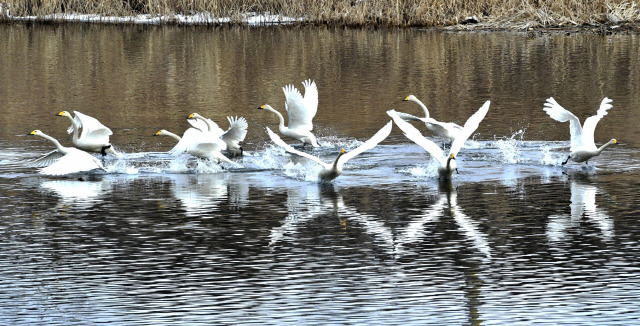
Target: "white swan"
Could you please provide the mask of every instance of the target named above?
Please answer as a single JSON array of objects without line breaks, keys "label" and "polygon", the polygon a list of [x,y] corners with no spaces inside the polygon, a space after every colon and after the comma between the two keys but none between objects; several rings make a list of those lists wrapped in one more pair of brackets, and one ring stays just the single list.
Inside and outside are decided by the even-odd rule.
[{"label": "white swan", "polygon": [[294,154],[310,159],[323,166],[323,170],[319,172],[318,178],[322,181],[330,181],[341,175],[344,163],[365,151],[373,148],[390,134],[392,127],[392,122],[391,121],[378,131],[375,135],[358,147],[347,153],[343,148],[340,152],[338,156],[332,164],[325,163],[319,158],[315,156],[295,149],[286,143],[268,127],[266,128],[269,135],[273,142],[282,147],[288,152]]},{"label": "white swan", "polygon": [[183,146],[185,146],[185,144],[180,144],[180,143],[184,137],[188,140],[191,139],[194,141],[198,139],[198,137],[201,133],[201,131],[197,129],[193,128],[188,128],[184,133],[182,137],[179,136],[174,133],[168,131],[164,129],[159,130],[155,135],[155,136],[159,136],[163,135],[165,136],[169,136],[177,140],[178,142],[169,152],[173,153],[174,152],[182,152],[178,149],[176,149],[176,147]]},{"label": "white swan", "polygon": [[106,171],[100,160],[88,153],[79,149],[71,147],[64,147],[54,138],[45,134],[39,130],[34,130],[28,135],[34,135],[42,137],[51,141],[56,146],[56,150],[52,151],[37,159],[27,162],[26,165],[30,167],[40,167],[39,173],[47,175],[62,175],[99,169]]},{"label": "white swan", "polygon": [[[109,140],[109,136],[112,135],[112,131],[94,118],[74,110],[75,118],[67,111],[62,111],[56,115],[68,117],[71,121],[71,126],[67,129],[68,133],[73,133],[72,141],[75,147],[90,152],[100,153],[104,156],[108,153],[121,158],[121,154],[116,152],[113,148]],[[82,127],[82,132],[79,136],[79,131]]]},{"label": "white swan", "polygon": [[406,137],[418,144],[432,156],[438,160],[440,164],[438,171],[440,178],[445,179],[450,179],[454,170],[457,171],[457,167],[455,162],[455,158],[458,152],[463,146],[465,142],[477,128],[489,110],[490,101],[486,101],[482,107],[467,120],[461,132],[457,134],[449,150],[449,155],[445,156],[443,150],[436,144],[432,141],[423,137],[421,133],[413,126],[398,116],[397,112],[393,110],[387,111],[387,114],[392,117],[397,126],[402,130]]},{"label": "white swan", "polygon": [[[236,163],[232,161],[220,152],[227,149],[227,145],[225,141],[220,138],[225,133],[216,123],[209,119],[203,117],[196,112],[188,116],[189,121],[196,128],[189,128],[175,147],[168,152],[173,155],[177,155],[184,152],[188,153],[196,157],[210,160],[219,163],[222,161],[236,165]],[[196,122],[191,120],[194,119],[200,120],[203,122]],[[192,132],[188,131],[195,130]]]},{"label": "white swan", "polygon": [[288,121],[289,125],[285,127],[284,120],[284,116],[267,104],[257,108],[273,112],[279,119],[279,129],[280,133],[288,137],[301,141],[304,146],[308,144],[314,147],[319,147],[316,137],[311,131],[313,127],[312,119],[316,116],[318,104],[318,91],[315,81],[307,80],[302,83],[305,88],[305,93],[304,98],[301,94],[293,85],[286,85],[283,89],[286,99],[285,106],[288,116]]},{"label": "white swan", "polygon": [[611,99],[605,97],[602,101],[599,109],[596,114],[586,119],[583,126],[581,126],[579,119],[573,114],[561,106],[551,97],[544,103],[544,111],[552,118],[557,121],[562,122],[570,121],[570,127],[571,141],[570,154],[562,164],[566,164],[570,159],[576,162],[588,162],[589,159],[600,154],[606,147],[613,144],[617,144],[617,140],[613,139],[598,148],[594,142],[594,132],[597,124],[604,116],[608,114],[608,110],[612,108]]},{"label": "white swan", "polygon": [[205,118],[195,112],[189,116],[188,121],[193,127],[199,130],[205,131],[209,130],[217,134],[223,131],[220,137],[226,144],[226,152],[235,155],[242,155],[243,150],[240,144],[246,137],[248,127],[248,123],[244,117],[234,117],[228,116],[227,119],[229,122],[229,127],[225,132],[214,122],[210,119]]},{"label": "white swan", "polygon": [[425,113],[425,117],[421,118],[407,113],[396,112],[399,117],[406,121],[421,121],[425,123],[426,128],[438,137],[443,138],[447,143],[452,143],[458,134],[462,131],[463,127],[453,122],[440,122],[430,117],[427,107],[418,99],[413,95],[409,95],[402,101],[413,101],[421,106]]}]

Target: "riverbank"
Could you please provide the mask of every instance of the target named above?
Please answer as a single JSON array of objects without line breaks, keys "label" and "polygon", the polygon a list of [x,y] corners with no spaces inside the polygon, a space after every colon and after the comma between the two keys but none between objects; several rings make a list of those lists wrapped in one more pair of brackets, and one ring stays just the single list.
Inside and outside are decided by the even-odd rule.
[{"label": "riverbank", "polygon": [[197,25],[261,25],[284,24],[365,27],[431,27],[457,31],[462,30],[568,31],[582,31],[599,33],[640,32],[640,6],[635,1],[621,0],[550,0],[546,1],[536,0],[483,0],[470,2],[437,0],[417,1],[413,0],[381,1],[354,0],[344,1],[309,0],[254,1],[210,0],[189,1],[175,0],[162,1],[154,0],[108,0],[94,1],[54,0],[45,2],[33,0],[0,0],[0,21],[65,22],[81,22],[123,24],[174,24]]}]

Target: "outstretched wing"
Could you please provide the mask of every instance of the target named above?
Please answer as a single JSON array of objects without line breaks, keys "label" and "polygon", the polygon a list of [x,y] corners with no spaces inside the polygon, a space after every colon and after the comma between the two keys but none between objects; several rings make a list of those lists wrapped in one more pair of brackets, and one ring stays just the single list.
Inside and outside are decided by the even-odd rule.
[{"label": "outstretched wing", "polygon": [[244,117],[227,117],[230,125],[229,128],[221,137],[225,142],[229,143],[231,142],[237,145],[237,144],[245,139],[247,133],[248,123]]},{"label": "outstretched wing", "polygon": [[188,122],[195,128],[202,131],[203,132],[210,132],[218,137],[220,137],[224,132],[225,131],[216,124],[213,120],[206,118],[204,120],[200,119],[187,119]]},{"label": "outstretched wing", "polygon": [[612,100],[605,97],[602,101],[600,107],[595,115],[590,117],[585,120],[582,130],[582,142],[583,146],[588,148],[595,149],[596,147],[594,141],[594,134],[597,123],[606,115],[608,114],[608,110],[612,108],[611,104]]},{"label": "outstretched wing", "polygon": [[475,113],[466,121],[464,126],[460,132],[456,137],[453,142],[451,146],[450,153],[456,156],[458,152],[463,146],[465,142],[475,131],[478,127],[480,122],[484,119],[489,109],[490,105],[490,101],[486,101],[482,107]]},{"label": "outstretched wing", "polygon": [[422,121],[422,118],[420,118],[411,114],[400,112],[396,112],[397,115],[402,119],[406,121]]},{"label": "outstretched wing", "polygon": [[398,116],[395,110],[391,110],[386,113],[391,116],[396,125],[402,130],[405,136],[409,139],[413,141],[420,146],[426,151],[433,157],[437,159],[441,164],[446,164],[443,151],[439,146],[432,141],[427,139],[413,126]]},{"label": "outstretched wing", "polygon": [[292,85],[288,85],[282,88],[285,94],[285,106],[288,116],[288,128],[309,131],[313,129],[312,120],[316,112],[312,114],[300,92]]},{"label": "outstretched wing", "polygon": [[310,159],[327,168],[330,168],[331,166],[327,164],[317,157],[312,155],[295,149],[286,143],[276,134],[268,127],[266,127],[268,133],[272,141],[279,146],[284,148],[287,152],[304,157]]},{"label": "outstretched wing", "polygon": [[579,119],[573,114],[558,104],[553,97],[549,97],[546,101],[544,105],[544,111],[553,119],[557,121],[562,122],[570,121],[571,149],[572,151],[579,148],[583,146],[582,142],[583,138],[582,134],[583,132]]},{"label": "outstretched wing", "polygon": [[356,156],[366,151],[375,147],[379,143],[388,137],[392,129],[392,121],[390,121],[368,140],[358,147],[348,152],[341,156],[339,160],[339,164],[343,164],[347,161]]},{"label": "outstretched wing", "polygon": [[314,80],[309,79],[302,82],[305,89],[304,100],[306,106],[310,116],[310,119],[312,119],[316,116],[319,101],[318,98],[319,98],[317,86]]},{"label": "outstretched wing", "polygon": [[46,167],[39,170],[40,173],[47,175],[63,175],[73,173],[88,171],[96,169],[100,169],[104,170],[104,166],[94,157],[92,155],[80,150],[67,152],[69,153],[63,156],[54,163]]},{"label": "outstretched wing", "polygon": [[25,166],[30,167],[37,167],[35,168],[45,167],[53,164],[63,157],[64,155],[57,151],[58,150],[54,150],[39,158],[25,162]]},{"label": "outstretched wing", "polygon": [[81,113],[77,111],[74,111],[76,123],[83,129],[80,135],[80,139],[91,139],[92,142],[108,144],[109,142],[109,136],[112,135],[112,131],[101,123],[96,119],[87,115]]},{"label": "outstretched wing", "polygon": [[202,133],[200,130],[193,128],[188,128],[184,133],[180,140],[172,149],[167,152],[172,155],[177,155],[181,153],[187,152],[190,148],[194,147],[198,142],[199,138]]}]

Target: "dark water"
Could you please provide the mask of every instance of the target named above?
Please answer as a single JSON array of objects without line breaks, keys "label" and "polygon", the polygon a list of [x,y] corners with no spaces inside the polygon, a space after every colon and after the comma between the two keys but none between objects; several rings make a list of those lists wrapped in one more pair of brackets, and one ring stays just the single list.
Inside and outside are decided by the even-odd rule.
[{"label": "dark water", "polygon": [[[435,324],[447,325],[514,324],[629,325],[640,321],[639,206],[640,173],[638,112],[640,108],[640,41],[637,36],[553,35],[532,38],[518,34],[488,33],[451,34],[416,30],[393,31],[308,29],[151,27],[0,25],[0,304],[0,323],[58,325],[104,323],[130,325],[189,324]],[[386,109],[420,114],[418,105],[399,101],[411,93],[420,97],[437,119],[462,123],[486,100],[493,101],[488,115],[457,158],[460,171],[449,184],[438,183],[433,162],[397,129],[381,145],[349,162],[343,175],[330,184],[317,184],[315,165],[289,156],[269,142],[263,127],[276,127],[277,120],[271,113],[255,110],[265,102],[283,111],[282,86],[309,78],[317,80],[321,106],[314,122],[323,147],[314,152],[330,161],[340,148],[352,149],[389,121]],[[54,115],[69,108],[94,116],[113,130],[112,144],[125,154],[123,159],[106,159],[107,172],[52,178],[20,164],[53,149],[47,141],[22,135],[39,128],[69,145],[68,120]],[[246,116],[250,126],[240,167],[225,169],[184,156],[176,158],[165,153],[176,141],[153,136],[161,127],[181,134],[192,111],[212,118],[226,128],[226,115]],[[568,149],[569,125],[553,121],[541,110],[545,99],[552,96],[582,119],[595,113],[603,97],[613,98],[613,108],[599,124],[594,138],[601,144],[614,137],[621,142],[585,166],[573,163],[561,167]]]}]

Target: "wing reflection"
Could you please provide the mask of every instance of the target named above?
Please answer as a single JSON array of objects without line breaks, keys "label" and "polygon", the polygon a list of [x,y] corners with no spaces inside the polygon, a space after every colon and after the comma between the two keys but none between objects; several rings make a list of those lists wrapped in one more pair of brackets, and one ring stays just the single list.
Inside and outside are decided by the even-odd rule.
[{"label": "wing reflection", "polygon": [[176,199],[180,200],[188,216],[209,216],[219,205],[223,201],[228,200],[232,206],[241,207],[246,206],[248,201],[249,187],[248,182],[240,175],[231,175],[224,173],[216,173],[214,174],[200,174],[196,175],[188,174],[181,174],[170,176],[173,181],[172,188],[173,194]]},{"label": "wing reflection", "polygon": [[556,242],[565,240],[567,236],[567,230],[571,228],[579,228],[584,215],[599,228],[604,240],[610,240],[614,233],[614,229],[613,222],[607,214],[599,209],[596,204],[596,194],[599,192],[597,186],[589,182],[587,176],[575,175],[571,183],[571,202],[570,207],[571,211],[571,215],[550,215],[547,227],[547,238],[552,242]]},{"label": "wing reflection", "polygon": [[397,240],[397,253],[401,255],[405,253],[405,248],[408,244],[416,242],[428,235],[427,225],[437,222],[442,217],[447,216],[451,216],[457,224],[460,231],[473,243],[473,247],[481,253],[489,260],[491,257],[491,252],[487,237],[477,226],[475,221],[465,214],[463,210],[457,205],[457,194],[455,190],[451,188],[449,183],[446,183],[440,187],[440,197],[438,201],[426,210],[420,217],[413,221],[406,227]]},{"label": "wing reflection", "polygon": [[98,202],[100,201],[100,197],[110,192],[112,187],[111,182],[105,180],[89,181],[67,180],[52,180],[41,183],[40,187],[47,190],[55,193],[59,196],[61,201],[59,204],[81,208],[90,208]]}]

